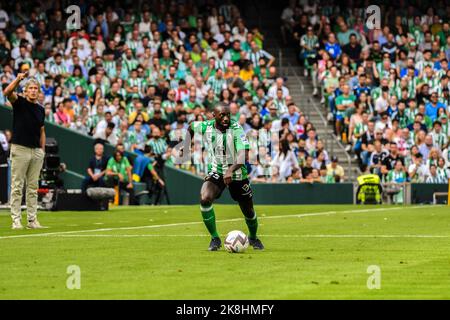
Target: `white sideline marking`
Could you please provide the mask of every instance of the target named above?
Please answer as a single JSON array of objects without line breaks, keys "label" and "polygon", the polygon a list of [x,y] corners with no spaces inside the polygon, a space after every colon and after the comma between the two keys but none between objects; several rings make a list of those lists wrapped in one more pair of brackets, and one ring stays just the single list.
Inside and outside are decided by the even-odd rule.
[{"label": "white sideline marking", "polygon": [[[264,234],[259,237],[266,238],[270,237],[275,238],[450,238],[450,235],[358,235],[332,234],[324,235],[326,234],[298,235],[278,235],[272,234],[264,235]],[[53,234],[46,237],[78,238],[88,237],[111,238],[127,238],[150,237],[210,237],[210,235],[204,234],[179,235],[175,234],[170,235],[164,234],[115,234],[111,235],[107,234]],[[220,235],[223,237],[224,235]]]},{"label": "white sideline marking", "polygon": [[[41,237],[57,235],[72,234],[79,233],[100,232],[120,230],[131,230],[148,229],[166,227],[173,227],[193,225],[200,224],[204,223],[201,221],[197,221],[195,222],[190,222],[166,224],[154,225],[127,227],[107,228],[84,230],[63,231],[61,232],[43,233],[27,234],[7,236],[0,236],[0,240],[3,239],[20,238],[37,237]],[[258,216],[258,219],[269,219],[292,218],[299,218],[311,216],[333,215],[339,213],[362,213],[369,212],[388,211],[406,209],[402,207],[387,207],[389,208],[365,209],[352,210],[338,211],[333,211],[309,213],[298,214],[290,215],[268,216]],[[235,218],[233,219],[217,220],[216,223],[228,222],[241,221],[245,218]],[[416,206],[412,207],[407,208],[412,209],[425,208],[422,206]]]}]

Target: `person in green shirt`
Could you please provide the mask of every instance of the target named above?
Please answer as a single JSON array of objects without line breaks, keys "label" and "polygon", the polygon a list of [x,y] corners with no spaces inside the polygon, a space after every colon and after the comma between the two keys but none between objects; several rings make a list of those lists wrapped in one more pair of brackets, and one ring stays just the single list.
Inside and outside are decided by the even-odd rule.
[{"label": "person in green shirt", "polygon": [[65,82],[66,87],[68,88],[70,93],[74,93],[77,86],[81,86],[85,92],[88,88],[88,85],[86,80],[83,76],[82,71],[80,66],[74,66],[72,74]]},{"label": "person in green shirt", "polygon": [[106,185],[110,187],[118,186],[120,191],[121,190],[128,192],[131,200],[130,203],[133,203],[134,193],[133,195],[132,172],[132,167],[129,162],[127,158],[120,151],[116,150],[113,155],[108,161],[106,171]]},{"label": "person in green shirt", "polygon": [[232,198],[239,204],[249,230],[249,244],[255,249],[261,250],[265,248],[262,243],[257,237],[258,222],[253,203],[253,193],[248,178],[248,174],[245,163],[247,161],[250,145],[242,127],[236,122],[231,120],[231,114],[229,105],[220,104],[214,109],[213,120],[193,122],[189,127],[189,133],[182,147],[182,155],[184,162],[191,159],[190,151],[191,147],[191,142],[195,134],[201,135],[202,139],[206,145],[208,152],[208,172],[200,192],[200,206],[204,223],[211,236],[211,240],[208,251],[217,251],[221,246],[221,241],[216,228],[215,217],[213,202],[220,197],[224,189],[228,188]]},{"label": "person in green shirt", "polygon": [[211,111],[216,107],[219,102],[219,99],[216,97],[214,92],[212,88],[207,91],[207,95],[203,102],[203,104],[205,108],[207,111]]},{"label": "person in green shirt", "polygon": [[239,40],[234,40],[233,43],[232,48],[226,51],[225,56],[226,59],[231,61],[234,63],[240,60],[241,54],[241,44]]},{"label": "person in green shirt", "polygon": [[355,108],[355,103],[356,97],[352,94],[350,94],[350,88],[348,84],[343,86],[342,91],[343,93],[335,99],[336,111],[336,131],[340,139],[347,111],[350,108]]}]

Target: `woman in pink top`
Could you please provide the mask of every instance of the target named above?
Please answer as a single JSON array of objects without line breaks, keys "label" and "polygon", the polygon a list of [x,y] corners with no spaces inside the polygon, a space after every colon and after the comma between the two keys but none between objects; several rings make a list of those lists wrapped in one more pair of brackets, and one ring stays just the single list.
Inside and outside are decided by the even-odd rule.
[{"label": "woman in pink top", "polygon": [[65,113],[64,108],[64,106],[62,102],[60,102],[57,107],[57,110],[55,114],[55,120],[57,124],[64,126],[68,126],[70,125],[70,121],[69,116]]}]

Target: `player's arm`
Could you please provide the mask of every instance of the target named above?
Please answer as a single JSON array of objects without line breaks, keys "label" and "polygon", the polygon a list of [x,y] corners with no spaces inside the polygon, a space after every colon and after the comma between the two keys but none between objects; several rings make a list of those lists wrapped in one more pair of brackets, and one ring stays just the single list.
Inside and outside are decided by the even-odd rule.
[{"label": "player's arm", "polygon": [[148,168],[154,180],[158,181],[158,182],[162,188],[163,186],[164,188],[165,184],[163,180],[162,180],[154,168],[152,164],[150,164],[149,163]]},{"label": "player's arm", "polygon": [[40,138],[40,145],[42,149],[43,150],[45,151],[46,138],[45,127],[43,126],[41,127]]},{"label": "player's arm", "polygon": [[12,103],[14,103],[17,99],[17,95],[14,91],[22,80],[27,77],[28,72],[24,73],[19,73],[15,79],[7,86],[3,92],[3,95],[8,98],[8,100]]},{"label": "player's arm", "polygon": [[249,158],[249,152],[250,146],[245,133],[243,129],[240,126],[234,133],[234,142],[236,150],[236,163],[230,166],[224,176],[224,181],[227,186],[232,180],[232,174],[237,170],[244,166],[246,162]]},{"label": "player's arm", "polygon": [[270,54],[267,52],[263,50],[263,53],[265,57],[269,60],[267,64],[267,68],[268,67],[272,66],[275,61],[275,57]]},{"label": "player's arm", "polygon": [[99,178],[105,176],[106,174],[106,169],[102,171],[98,174],[98,176]]},{"label": "player's arm", "polygon": [[116,172],[113,171],[112,160],[114,158],[110,158],[112,159],[109,159],[106,170],[106,175],[110,177],[119,176],[120,174]]},{"label": "player's arm", "polygon": [[125,158],[125,159],[127,163],[126,169],[126,173],[128,178],[128,183],[127,188],[131,189],[132,187],[133,189],[133,185],[132,180],[133,182],[132,175],[132,168],[133,168],[129,162],[127,158]]},{"label": "player's arm", "polygon": [[89,176],[90,177],[94,180],[95,180],[94,175],[94,174],[91,168],[89,168],[91,167],[87,168],[87,172]]},{"label": "player's arm", "polygon": [[226,185],[230,184],[232,180],[232,174],[237,170],[244,166],[247,159],[248,161],[249,157],[249,150],[247,149],[242,149],[237,152],[237,159],[236,163],[230,166],[224,176],[224,181]]}]

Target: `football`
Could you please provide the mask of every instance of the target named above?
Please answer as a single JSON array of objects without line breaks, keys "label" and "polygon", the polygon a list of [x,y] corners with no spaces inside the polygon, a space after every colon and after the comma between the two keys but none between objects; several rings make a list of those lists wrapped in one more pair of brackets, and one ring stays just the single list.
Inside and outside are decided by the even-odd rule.
[{"label": "football", "polygon": [[243,232],[238,230],[234,230],[234,231],[229,232],[226,237],[224,242],[224,246],[227,251],[231,253],[242,253],[247,249],[249,245],[249,241],[247,235]]}]

